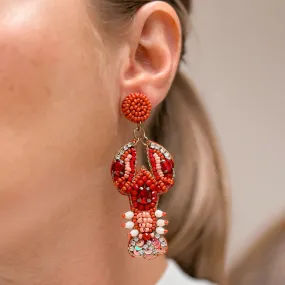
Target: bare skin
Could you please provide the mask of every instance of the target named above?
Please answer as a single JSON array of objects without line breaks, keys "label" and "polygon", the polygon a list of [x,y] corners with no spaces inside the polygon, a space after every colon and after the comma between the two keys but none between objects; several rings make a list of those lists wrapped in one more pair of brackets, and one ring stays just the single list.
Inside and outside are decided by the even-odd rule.
[{"label": "bare skin", "polygon": [[0,244],[0,284],[35,285],[85,285],[140,284],[155,284],[165,269],[166,263],[164,257],[151,262],[130,259],[127,252],[127,233],[119,228],[121,221],[120,214],[128,210],[128,201],[118,194],[111,183],[109,167],[113,154],[123,141],[131,139],[130,125],[120,117],[119,104],[130,92],[142,92],[148,94],[154,106],[161,102],[166,95],[175,74],[179,60],[180,46],[180,28],[178,19],[173,9],[162,1],[145,5],[136,15],[136,20],[123,40],[117,39],[116,44],[104,39],[103,33],[95,22],[92,28],[86,14],[98,20],[99,16],[96,7],[86,13],[86,4],[81,0],[45,0],[41,1],[27,0],[5,0],[0,2],[0,223],[1,227]]}]

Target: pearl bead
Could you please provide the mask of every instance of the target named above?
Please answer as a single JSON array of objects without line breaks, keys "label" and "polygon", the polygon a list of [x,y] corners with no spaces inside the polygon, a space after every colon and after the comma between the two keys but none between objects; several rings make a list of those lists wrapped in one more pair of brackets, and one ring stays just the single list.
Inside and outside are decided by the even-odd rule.
[{"label": "pearl bead", "polygon": [[123,216],[123,217],[127,219],[132,219],[134,217],[134,213],[131,211],[126,212]]},{"label": "pearl bead", "polygon": [[136,237],[139,233],[139,231],[137,230],[132,230],[130,233],[130,234],[132,237]]},{"label": "pearl bead", "polygon": [[164,234],[165,232],[165,230],[161,227],[157,227],[156,230],[157,233],[160,234]]},{"label": "pearl bead", "polygon": [[160,210],[158,210],[155,212],[155,216],[158,218],[162,218],[161,217],[166,215],[166,213]]},{"label": "pearl bead", "polygon": [[134,225],[134,223],[130,221],[125,224],[125,228],[129,229],[133,229]]},{"label": "pearl bead", "polygon": [[157,226],[159,227],[163,227],[165,225],[165,221],[161,219],[157,220]]}]

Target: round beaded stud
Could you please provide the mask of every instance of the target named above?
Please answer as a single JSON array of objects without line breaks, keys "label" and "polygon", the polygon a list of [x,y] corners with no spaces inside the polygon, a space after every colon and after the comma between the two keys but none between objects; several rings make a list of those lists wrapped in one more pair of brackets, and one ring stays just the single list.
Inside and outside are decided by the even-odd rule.
[{"label": "round beaded stud", "polygon": [[132,93],[126,97],[122,104],[122,109],[123,113],[127,119],[135,123],[143,122],[147,120],[150,115],[151,109],[151,105],[150,101],[147,97],[146,95],[139,93]]},{"label": "round beaded stud", "polygon": [[[132,257],[144,258],[149,260],[166,253],[168,248],[167,242],[163,235],[168,232],[164,228],[169,222],[161,218],[167,214],[157,209],[160,195],[164,194],[173,186],[175,176],[173,159],[169,153],[165,148],[158,144],[149,140],[146,136],[141,124],[150,116],[151,108],[151,104],[146,95],[139,93],[133,93],[126,97],[122,104],[122,111],[127,119],[137,124],[137,127],[134,132],[134,139],[122,147],[115,156],[112,162],[111,169],[111,173],[114,185],[120,193],[129,197],[130,211],[123,214],[123,218],[129,220],[121,226],[130,230],[129,236],[128,251]],[[137,154],[136,147],[140,142],[145,146],[150,170],[147,170],[144,166],[139,169],[136,168]]]}]

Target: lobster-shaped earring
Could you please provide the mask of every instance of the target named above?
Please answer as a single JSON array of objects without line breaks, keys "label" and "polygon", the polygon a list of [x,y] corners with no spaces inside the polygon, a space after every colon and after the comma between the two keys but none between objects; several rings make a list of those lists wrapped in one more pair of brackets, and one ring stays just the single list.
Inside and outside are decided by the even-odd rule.
[{"label": "lobster-shaped earring", "polygon": [[[165,193],[174,185],[174,162],[170,154],[165,148],[158,144],[149,140],[146,135],[141,123],[147,120],[150,115],[151,109],[151,103],[145,94],[133,93],[126,97],[122,104],[122,111],[126,118],[137,124],[134,134],[134,139],[122,147],[112,161],[111,170],[112,178],[115,186],[120,193],[129,197],[130,207],[130,211],[126,212],[123,216],[128,221],[122,225],[130,231],[129,235],[128,252],[133,257],[139,257],[147,259],[152,259],[167,252],[168,248],[167,242],[163,235],[167,233],[167,229],[162,228],[169,223],[162,218],[167,214],[157,209],[160,195]],[[150,171],[143,167],[136,169],[137,155],[136,146],[141,142],[146,149]]]}]

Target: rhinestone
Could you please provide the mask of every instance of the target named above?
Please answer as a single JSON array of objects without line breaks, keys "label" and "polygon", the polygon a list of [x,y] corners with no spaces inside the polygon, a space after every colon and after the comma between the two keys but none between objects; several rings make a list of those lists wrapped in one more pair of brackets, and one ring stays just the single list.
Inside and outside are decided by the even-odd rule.
[{"label": "rhinestone", "polygon": [[129,247],[129,251],[133,252],[134,251],[134,247]]},{"label": "rhinestone", "polygon": [[157,252],[156,250],[155,250],[153,250],[153,254],[155,254],[156,256]]},{"label": "rhinestone", "polygon": [[163,155],[166,151],[164,148],[161,148],[161,152]]},{"label": "rhinestone", "polygon": [[140,190],[143,190],[145,188],[141,187],[140,186]]},{"label": "rhinestone", "polygon": [[152,245],[152,242],[151,241],[147,241],[147,245]]},{"label": "rhinestone", "polygon": [[125,153],[124,152],[122,149],[119,153],[120,157],[121,156]]},{"label": "rhinestone", "polygon": [[135,246],[136,244],[135,240],[134,242],[133,240],[131,243],[132,246]]},{"label": "rhinestone", "polygon": [[125,152],[127,149],[128,151],[128,146],[127,145],[125,146],[124,147]]},{"label": "rhinestone", "polygon": [[159,150],[159,146],[157,145],[155,145],[155,149],[158,150]]},{"label": "rhinestone", "polygon": [[162,247],[166,247],[168,245],[164,242],[162,242],[161,245]]},{"label": "rhinestone", "polygon": [[140,203],[141,202],[141,198],[137,199],[137,202]]},{"label": "rhinestone", "polygon": [[144,250],[148,249],[148,245],[144,245],[143,248],[144,249],[146,249]]},{"label": "rhinestone", "polygon": [[147,199],[147,202],[150,203],[151,203],[151,199]]},{"label": "rhinestone", "polygon": [[134,145],[131,143],[129,143],[128,146],[130,148]]},{"label": "rhinestone", "polygon": [[145,189],[148,191],[151,189],[148,187]]},{"label": "rhinestone", "polygon": [[144,251],[140,250],[142,251],[139,251],[139,253],[141,256],[144,255]]},{"label": "rhinestone", "polygon": [[165,241],[164,238],[160,238],[159,241],[162,243]]},{"label": "rhinestone", "polygon": [[141,247],[137,246],[135,246],[135,250],[137,251],[141,251],[143,249]]},{"label": "rhinestone", "polygon": [[158,240],[160,237],[160,235],[159,234],[155,234],[155,236]]},{"label": "rhinestone", "polygon": [[139,240],[136,236],[133,240],[136,242]]},{"label": "rhinestone", "polygon": [[154,144],[152,142],[150,145],[151,148],[154,148]]},{"label": "rhinestone", "polygon": [[117,155],[116,158],[118,160],[120,160],[120,155]]}]

